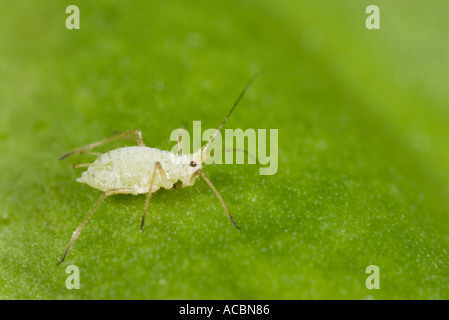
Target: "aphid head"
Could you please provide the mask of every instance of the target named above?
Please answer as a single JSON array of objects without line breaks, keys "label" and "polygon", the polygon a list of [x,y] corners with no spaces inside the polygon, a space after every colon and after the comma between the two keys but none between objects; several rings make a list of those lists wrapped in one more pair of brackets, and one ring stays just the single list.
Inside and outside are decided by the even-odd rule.
[{"label": "aphid head", "polygon": [[178,166],[180,174],[179,178],[185,186],[192,185],[198,175],[194,173],[202,169],[202,163],[209,157],[203,157],[200,148],[196,153],[190,154],[186,154],[178,156]]},{"label": "aphid head", "polygon": [[201,148],[201,149],[196,152],[196,153],[189,155],[188,156],[188,163],[189,169],[191,169],[194,171],[201,168],[204,161],[211,157]]}]

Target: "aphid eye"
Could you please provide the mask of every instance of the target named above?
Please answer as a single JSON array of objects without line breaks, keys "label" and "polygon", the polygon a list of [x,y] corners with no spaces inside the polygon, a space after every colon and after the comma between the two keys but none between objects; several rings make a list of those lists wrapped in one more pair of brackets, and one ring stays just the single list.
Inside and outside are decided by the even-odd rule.
[{"label": "aphid eye", "polygon": [[196,167],[197,165],[198,164],[194,161],[191,161],[190,164],[191,167]]}]

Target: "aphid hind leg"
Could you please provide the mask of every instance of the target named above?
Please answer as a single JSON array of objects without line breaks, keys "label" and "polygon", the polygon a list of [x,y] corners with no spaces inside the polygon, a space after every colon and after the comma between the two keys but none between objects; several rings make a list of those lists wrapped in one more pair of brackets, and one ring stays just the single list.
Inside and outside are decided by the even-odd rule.
[{"label": "aphid hind leg", "polygon": [[240,229],[236,223],[231,213],[223,199],[220,194],[209,179],[207,177],[201,169],[195,172],[192,176],[193,180],[194,178],[195,180],[198,175],[201,175],[204,180],[208,185],[214,193],[215,195],[218,199],[225,210],[230,219],[234,226],[238,229]]},{"label": "aphid hind leg", "polygon": [[61,259],[58,263],[57,265],[58,265],[64,261],[67,255],[74,243],[77,239],[79,236],[81,232],[88,222],[96,210],[104,200],[105,198],[109,196],[118,194],[129,193],[129,190],[125,189],[114,189],[112,190],[106,191],[97,201],[83,221],[73,234],[71,239]]},{"label": "aphid hind leg", "polygon": [[81,164],[73,165],[73,169],[83,168],[88,167],[94,166],[99,167],[112,167],[112,163],[110,161],[109,163],[103,164],[92,163],[88,164]]},{"label": "aphid hind leg", "polygon": [[107,138],[98,142],[90,144],[86,146],[72,151],[60,157],[58,160],[61,160],[67,157],[77,153],[83,154],[87,153],[92,149],[105,144],[116,140],[121,138],[125,138],[130,135],[134,135],[136,136],[136,140],[139,146],[145,146],[145,145],[142,138],[142,134],[141,130],[130,130],[115,135],[109,138]]},{"label": "aphid hind leg", "polygon": [[153,189],[154,184],[157,173],[159,173],[161,177],[162,181],[163,184],[166,189],[168,189],[172,187],[172,185],[169,181],[165,172],[160,162],[156,162],[154,166],[152,175],[150,181],[149,191],[148,191],[142,216],[141,223],[141,229],[143,232],[144,228],[146,213],[147,213]]},{"label": "aphid hind leg", "polygon": [[182,137],[182,136],[180,133],[177,137],[177,144],[178,150],[178,154],[181,155],[183,154]]}]

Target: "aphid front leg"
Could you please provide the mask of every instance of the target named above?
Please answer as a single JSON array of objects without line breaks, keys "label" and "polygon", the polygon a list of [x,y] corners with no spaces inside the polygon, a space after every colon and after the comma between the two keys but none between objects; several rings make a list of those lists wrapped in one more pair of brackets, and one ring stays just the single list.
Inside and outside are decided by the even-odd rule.
[{"label": "aphid front leg", "polygon": [[154,183],[157,173],[159,173],[161,177],[162,181],[163,184],[166,189],[168,189],[172,187],[172,185],[169,181],[165,172],[160,162],[159,161],[155,163],[153,170],[148,193],[146,199],[143,213],[141,223],[141,228],[142,232],[144,230],[144,226],[146,214],[148,209],[153,189]]},{"label": "aphid front leg", "polygon": [[191,178],[191,182],[192,182],[196,179],[198,175],[201,175],[204,180],[208,185],[214,193],[222,205],[230,219],[234,226],[238,229],[240,229],[236,223],[231,213],[223,199],[220,194],[209,179],[207,177],[201,169],[199,170],[198,170],[193,174]]},{"label": "aphid front leg", "polygon": [[88,153],[88,151],[92,149],[105,144],[116,140],[121,138],[125,138],[130,135],[134,135],[136,136],[136,140],[139,146],[145,146],[145,145],[142,138],[142,134],[141,130],[130,130],[115,135],[109,138],[100,141],[95,143],[90,144],[84,147],[77,149],[66,154],[60,157],[59,160],[61,160],[67,157],[77,153],[83,154]]}]

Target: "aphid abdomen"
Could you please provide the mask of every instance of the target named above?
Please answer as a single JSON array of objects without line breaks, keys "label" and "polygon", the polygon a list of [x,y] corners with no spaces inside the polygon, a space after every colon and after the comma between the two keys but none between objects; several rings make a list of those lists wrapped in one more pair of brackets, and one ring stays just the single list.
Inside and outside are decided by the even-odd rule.
[{"label": "aphid abdomen", "polygon": [[[144,193],[148,193],[150,182],[156,162],[160,162],[167,175],[170,182],[175,183],[178,179],[176,172],[172,168],[170,159],[164,159],[168,156],[158,149],[143,147],[126,147],[113,150],[100,156],[83,174],[79,182],[85,182],[94,188],[104,191],[117,189],[130,190],[125,193],[139,194]],[[153,186],[152,193],[164,186],[161,176],[157,174]]]}]

